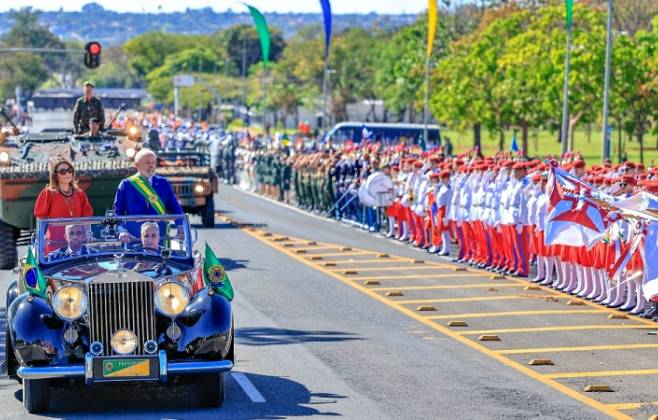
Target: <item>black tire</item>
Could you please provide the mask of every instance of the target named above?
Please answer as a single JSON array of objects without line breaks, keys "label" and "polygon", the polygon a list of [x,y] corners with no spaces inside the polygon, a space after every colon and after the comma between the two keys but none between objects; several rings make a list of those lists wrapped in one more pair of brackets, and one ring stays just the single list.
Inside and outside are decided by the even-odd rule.
[{"label": "black tire", "polygon": [[18,367],[18,363],[14,357],[12,348],[11,343],[11,339],[8,324],[5,319],[5,343],[4,366],[5,372],[9,378],[14,379],[21,383],[22,381],[16,374]]},{"label": "black tire", "polygon": [[208,197],[206,205],[202,209],[201,215],[202,221],[203,226],[209,228],[215,228],[215,211],[214,200],[213,196]]},{"label": "black tire", "polygon": [[17,260],[16,235],[13,227],[1,221],[0,222],[0,269],[11,269],[16,266]]},{"label": "black tire", "polygon": [[25,379],[23,382],[23,402],[24,406],[29,413],[39,413],[47,410],[49,406],[50,386],[47,380],[32,380]]},{"label": "black tire", "polygon": [[221,407],[225,397],[224,373],[214,373],[201,375],[197,383],[199,403],[203,407]]}]

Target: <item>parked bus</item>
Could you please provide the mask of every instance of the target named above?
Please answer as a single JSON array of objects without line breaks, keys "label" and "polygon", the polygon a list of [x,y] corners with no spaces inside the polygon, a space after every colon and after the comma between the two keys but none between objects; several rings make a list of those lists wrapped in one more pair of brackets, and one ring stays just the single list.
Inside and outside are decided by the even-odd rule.
[{"label": "parked bus", "polygon": [[[395,144],[403,140],[409,144],[418,144],[419,140],[424,132],[424,125],[420,124],[402,124],[350,122],[338,123],[330,132],[329,137],[333,143],[340,144],[350,140],[356,143],[361,143],[364,137],[372,141],[380,141],[384,144]],[[438,125],[428,125],[428,141],[426,141],[426,146],[430,147],[442,144],[441,141],[440,129]]]}]

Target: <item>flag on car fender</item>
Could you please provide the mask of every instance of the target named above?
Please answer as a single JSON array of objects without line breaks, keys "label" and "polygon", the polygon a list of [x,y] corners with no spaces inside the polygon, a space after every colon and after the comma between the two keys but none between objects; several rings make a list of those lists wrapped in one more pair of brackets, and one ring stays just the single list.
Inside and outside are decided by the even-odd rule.
[{"label": "flag on car fender", "polygon": [[234,291],[225,269],[209,245],[206,243],[204,263],[203,267],[204,277],[206,284],[219,294],[225,297],[230,301],[234,299]]},{"label": "flag on car fender", "polygon": [[47,283],[46,279],[41,272],[31,247],[28,247],[27,257],[22,269],[22,274],[26,290],[30,293],[45,298],[46,294]]}]

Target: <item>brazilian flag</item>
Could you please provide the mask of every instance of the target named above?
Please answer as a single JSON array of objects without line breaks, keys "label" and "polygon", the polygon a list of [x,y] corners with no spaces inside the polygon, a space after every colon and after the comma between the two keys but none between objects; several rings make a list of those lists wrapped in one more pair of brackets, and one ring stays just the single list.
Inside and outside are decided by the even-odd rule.
[{"label": "brazilian flag", "polygon": [[47,283],[46,279],[38,268],[38,264],[31,247],[28,247],[28,251],[26,261],[22,269],[23,279],[28,292],[41,297],[45,299],[46,293]]},{"label": "brazilian flag", "polygon": [[207,243],[206,242],[204,265],[203,270],[205,283],[208,287],[212,287],[216,292],[225,297],[230,301],[234,299],[234,291],[225,269]]}]

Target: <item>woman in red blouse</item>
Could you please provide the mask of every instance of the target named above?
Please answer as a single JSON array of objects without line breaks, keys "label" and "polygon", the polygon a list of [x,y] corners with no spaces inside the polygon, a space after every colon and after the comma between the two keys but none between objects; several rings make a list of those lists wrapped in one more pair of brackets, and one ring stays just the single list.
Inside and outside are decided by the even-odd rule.
[{"label": "woman in red blouse", "polygon": [[[36,200],[34,215],[36,219],[55,218],[69,218],[88,217],[93,215],[93,210],[84,191],[78,187],[75,177],[75,170],[73,164],[62,156],[58,156],[51,161],[49,183],[41,192]],[[64,226],[51,226],[46,234],[46,253],[65,245]]]}]

